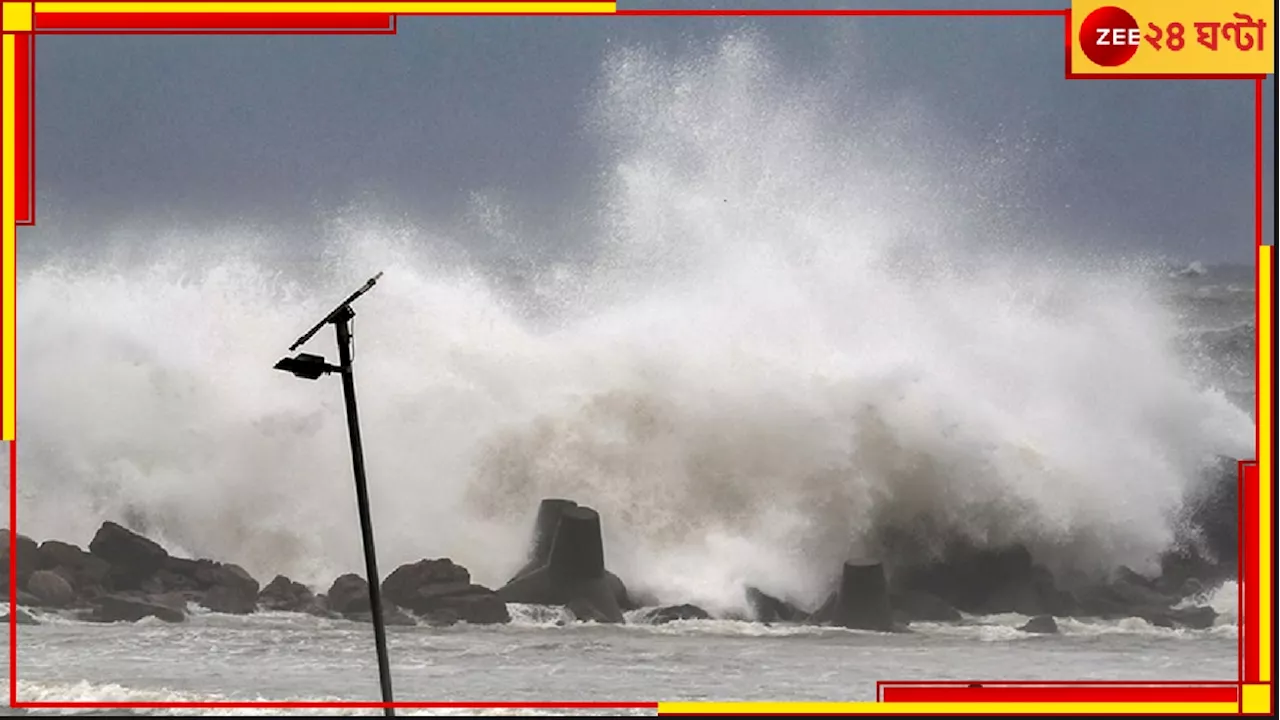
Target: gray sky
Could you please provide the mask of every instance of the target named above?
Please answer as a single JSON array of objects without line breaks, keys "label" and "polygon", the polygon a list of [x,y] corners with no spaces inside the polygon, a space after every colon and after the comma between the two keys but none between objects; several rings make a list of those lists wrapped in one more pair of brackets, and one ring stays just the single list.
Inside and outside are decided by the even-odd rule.
[{"label": "gray sky", "polygon": [[[179,223],[222,219],[291,225],[311,223],[324,208],[371,197],[394,212],[456,213],[474,188],[510,188],[521,208],[550,215],[586,186],[597,170],[596,148],[579,140],[583,104],[608,48],[637,42],[677,49],[744,25],[762,30],[794,69],[817,61],[822,43],[846,23],[860,27],[860,57],[885,93],[918,93],[957,137],[980,143],[1011,123],[1060,150],[1048,172],[1036,180],[1035,195],[1045,224],[1069,227],[1080,237],[1131,238],[1147,247],[1193,259],[1249,261],[1253,238],[1253,88],[1250,82],[1064,81],[1061,25],[1058,18],[839,19],[777,18],[401,18],[398,37],[39,37],[37,61],[38,227],[21,231],[23,254],[92,239],[88,228],[144,216]],[[1266,156],[1267,237],[1274,211],[1274,129],[1269,129]],[[1273,127],[1274,80],[1267,82],[1267,127]],[[1060,3],[1002,3],[1057,8]],[[738,2],[737,7],[789,4]]]}]

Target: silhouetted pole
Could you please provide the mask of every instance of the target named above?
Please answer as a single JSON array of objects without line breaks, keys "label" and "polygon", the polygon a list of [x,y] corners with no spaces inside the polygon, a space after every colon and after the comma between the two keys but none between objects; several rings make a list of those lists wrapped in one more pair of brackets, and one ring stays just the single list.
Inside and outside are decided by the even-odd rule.
[{"label": "silhouetted pole", "polygon": [[[339,357],[348,425],[357,497],[363,541],[367,576],[374,629],[382,697],[385,703],[391,703],[393,695],[386,641],[379,575],[376,564],[376,555],[360,433],[351,354],[350,320],[354,317],[354,311],[348,306],[344,306],[333,320],[339,346]],[[394,717],[394,709],[389,706],[384,709],[387,717]]]},{"label": "silhouetted pole", "polygon": [[290,351],[296,350],[328,323],[335,326],[339,350],[339,366],[330,365],[320,356],[305,353],[279,361],[274,367],[304,379],[314,380],[326,374],[337,372],[342,376],[345,404],[366,567],[366,576],[369,588],[370,609],[374,627],[381,691],[387,717],[394,717],[393,698],[380,587],[362,448],[354,383],[350,323],[355,314],[349,305],[373,287],[383,273],[379,272],[300,338],[290,347]]}]

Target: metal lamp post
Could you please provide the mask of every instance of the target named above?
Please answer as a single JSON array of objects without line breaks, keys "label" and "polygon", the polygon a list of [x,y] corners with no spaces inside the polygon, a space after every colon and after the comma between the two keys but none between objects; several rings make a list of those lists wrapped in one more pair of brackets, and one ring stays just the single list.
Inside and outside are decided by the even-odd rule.
[{"label": "metal lamp post", "polygon": [[383,273],[379,272],[289,347],[292,353],[327,324],[335,326],[339,355],[339,366],[328,364],[321,356],[304,353],[282,359],[273,367],[305,379],[315,380],[328,373],[339,373],[342,379],[355,482],[376,646],[382,697],[386,716],[394,717],[391,678],[386,646],[386,638],[379,576],[376,564],[376,558],[354,384],[352,361],[351,322],[355,315],[350,304],[373,287]]}]

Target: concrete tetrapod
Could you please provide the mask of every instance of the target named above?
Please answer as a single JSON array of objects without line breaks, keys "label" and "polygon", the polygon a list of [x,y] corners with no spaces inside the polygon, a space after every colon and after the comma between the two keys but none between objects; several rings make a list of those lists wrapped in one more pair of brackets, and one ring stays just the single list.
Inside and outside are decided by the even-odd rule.
[{"label": "concrete tetrapod", "polygon": [[[600,518],[595,510],[585,507],[560,505],[557,509],[547,510],[559,515],[558,521],[546,562],[540,566],[519,575],[497,592],[503,602],[567,606],[579,619],[615,623],[625,622],[614,588],[605,570]],[[545,502],[538,516],[543,516],[542,509],[557,508]]]},{"label": "concrete tetrapod", "polygon": [[[580,507],[575,501],[557,498],[548,498],[541,501],[535,523],[533,541],[527,563],[508,582],[512,582],[547,565],[550,559],[552,547],[561,516],[566,509]],[[605,577],[619,608],[625,611],[638,609],[638,605],[632,600],[623,581],[615,574],[605,569]]]},{"label": "concrete tetrapod", "polygon": [[837,589],[810,619],[814,622],[834,625],[847,628],[888,632],[898,631],[902,629],[894,623],[883,565],[879,563],[860,565],[845,562],[843,566],[841,580]]},{"label": "concrete tetrapod", "polygon": [[541,500],[535,523],[532,545],[527,562],[510,580],[513,581],[546,565],[550,558],[552,546],[562,513],[569,508],[578,507],[577,502],[567,499],[550,498]]}]

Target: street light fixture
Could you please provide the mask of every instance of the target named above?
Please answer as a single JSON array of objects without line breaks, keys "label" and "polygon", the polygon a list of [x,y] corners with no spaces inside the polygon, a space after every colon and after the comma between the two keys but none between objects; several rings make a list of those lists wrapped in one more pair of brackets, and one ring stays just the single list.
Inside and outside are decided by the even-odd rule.
[{"label": "street light fixture", "polygon": [[339,373],[342,378],[359,513],[361,524],[372,617],[374,627],[381,688],[386,717],[394,717],[391,680],[387,651],[379,580],[358,419],[352,365],[351,320],[356,316],[350,305],[373,286],[382,275],[380,271],[289,347],[293,352],[327,324],[335,325],[339,354],[339,366],[330,365],[319,355],[303,353],[280,360],[274,367],[304,379],[315,380],[328,373]]}]

